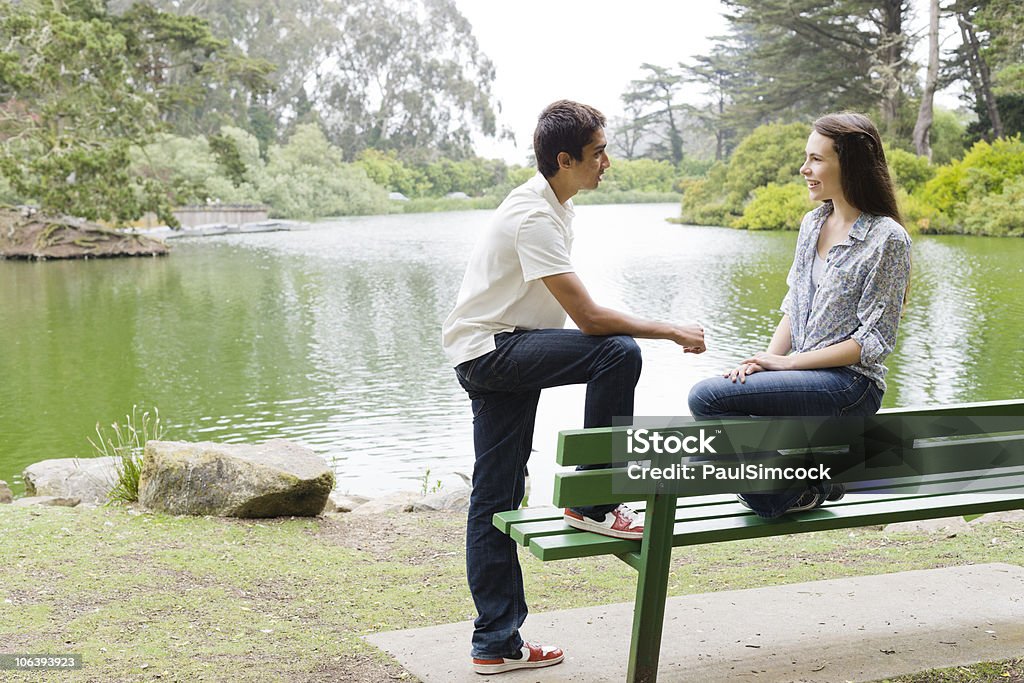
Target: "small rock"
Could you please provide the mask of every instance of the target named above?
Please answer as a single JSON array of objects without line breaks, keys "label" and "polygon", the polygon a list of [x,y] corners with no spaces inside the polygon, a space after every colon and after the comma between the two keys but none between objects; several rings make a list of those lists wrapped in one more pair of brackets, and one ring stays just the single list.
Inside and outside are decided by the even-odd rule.
[{"label": "small rock", "polygon": [[81,502],[79,498],[60,497],[52,496],[31,496],[18,499],[13,502],[13,506],[18,507],[26,507],[38,505],[41,506],[51,506],[74,507],[78,506]]},{"label": "small rock", "polygon": [[1007,511],[988,513],[970,521],[969,523],[972,527],[977,524],[991,522],[1020,522],[1024,521],[1024,510]]},{"label": "small rock", "polygon": [[13,494],[6,481],[0,480],[0,504],[9,504],[13,502]]},{"label": "small rock", "polygon": [[381,514],[396,511],[411,511],[413,504],[421,498],[419,493],[405,491],[407,492],[395,492],[367,502],[353,509],[350,514],[355,515],[366,515]]},{"label": "small rock", "polygon": [[352,494],[342,494],[335,491],[329,495],[326,511],[346,513],[370,501],[368,497]]},{"label": "small rock", "polygon": [[442,491],[428,495],[413,503],[413,512],[432,511],[452,511],[463,512],[468,511],[471,492],[470,488],[461,487],[451,491]]},{"label": "small rock", "polygon": [[944,518],[895,523],[884,526],[884,532],[921,532],[936,533],[940,532],[949,533],[968,533],[972,530],[969,524],[961,517]]}]

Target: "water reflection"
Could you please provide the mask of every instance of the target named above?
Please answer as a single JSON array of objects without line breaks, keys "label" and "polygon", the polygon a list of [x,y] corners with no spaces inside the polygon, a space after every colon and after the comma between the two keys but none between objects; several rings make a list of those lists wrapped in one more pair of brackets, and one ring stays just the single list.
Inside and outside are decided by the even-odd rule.
[{"label": "water reflection", "polygon": [[[117,420],[135,404],[159,406],[175,438],[249,442],[278,436],[302,441],[336,463],[341,489],[365,493],[418,488],[426,471],[452,485],[473,466],[469,404],[441,353],[438,327],[452,305],[470,249],[489,212],[355,218],[301,232],[230,236],[179,244],[170,259],[29,264],[0,261],[0,454],[0,478],[10,481],[27,464],[43,458],[86,455],[94,423]],[[596,300],[657,319],[699,320],[706,325],[709,352],[692,357],[668,342],[642,341],[646,369],[638,387],[637,412],[648,415],[683,414],[690,385],[765,347],[778,318],[796,235],[675,226],[663,222],[675,205],[579,207],[574,261]],[[1024,305],[1017,296],[1024,264],[1024,240],[919,237],[915,242],[912,304],[904,321],[891,369],[887,406],[1019,397],[1024,375]],[[556,432],[582,421],[583,388],[568,386],[543,393],[532,462],[535,501],[549,500]]]}]

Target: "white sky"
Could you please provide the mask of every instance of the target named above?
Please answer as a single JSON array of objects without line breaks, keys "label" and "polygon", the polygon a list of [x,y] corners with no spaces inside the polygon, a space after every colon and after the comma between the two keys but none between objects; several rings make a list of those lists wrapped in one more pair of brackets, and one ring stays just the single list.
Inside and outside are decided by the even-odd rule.
[{"label": "white sky", "polygon": [[[610,118],[622,114],[620,95],[627,88],[629,81],[641,77],[640,65],[645,62],[670,67],[695,55],[708,53],[713,44],[712,37],[725,34],[728,28],[717,0],[519,0],[513,4],[486,0],[454,0],[457,7],[470,22],[482,51],[492,60],[497,71],[493,90],[501,106],[498,126],[512,129],[517,145],[479,137],[475,151],[484,158],[502,158],[511,163],[525,164],[529,154],[532,133],[538,113],[553,100],[567,98],[593,105]],[[911,27],[923,32],[927,24],[927,0],[914,0],[917,15]],[[955,93],[938,96],[937,103],[948,108],[957,106]],[[926,39],[921,39],[915,54],[922,64],[926,59]],[[702,99],[696,86],[684,96],[697,100]],[[949,34],[948,20],[942,31]]]}]

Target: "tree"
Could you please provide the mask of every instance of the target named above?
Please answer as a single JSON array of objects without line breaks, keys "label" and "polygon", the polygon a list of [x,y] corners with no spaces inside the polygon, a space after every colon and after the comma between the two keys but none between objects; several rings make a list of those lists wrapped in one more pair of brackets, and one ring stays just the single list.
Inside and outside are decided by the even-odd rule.
[{"label": "tree", "polygon": [[110,15],[103,0],[73,0],[66,2],[49,1],[30,4],[0,3],[0,38],[8,47],[0,58],[0,128],[0,171],[22,197],[35,199],[46,210],[121,223],[153,210],[166,223],[176,226],[165,189],[157,181],[140,176],[131,170],[131,149],[145,145],[164,124],[163,118],[188,99],[189,81],[162,78],[168,68],[183,69],[210,79],[228,45],[213,38],[206,24],[191,17],[175,17],[141,6],[121,16]]},{"label": "tree", "polygon": [[939,17],[940,11],[939,0],[929,0],[929,28],[928,32],[929,52],[926,77],[917,119],[913,133],[913,139],[916,152],[919,156],[924,156],[930,160],[932,155],[929,137],[934,118],[933,113],[934,94],[938,85],[939,62]]},{"label": "tree", "polygon": [[909,10],[908,0],[833,0],[824,4],[813,0],[722,0],[729,11],[730,33],[724,45],[745,49],[749,81],[734,93],[733,115],[743,134],[761,123],[798,118],[813,118],[824,111],[844,109],[869,110],[880,108],[884,128],[892,134],[898,108],[909,79],[908,58],[912,42],[903,31],[903,19]]},{"label": "tree", "polygon": [[497,135],[495,104],[491,90],[495,75],[493,64],[480,50],[470,24],[450,0],[229,0],[158,0],[161,7],[206,16],[221,35],[231,35],[237,47],[249,56],[270,60],[275,64],[274,89],[258,112],[272,117],[277,131],[298,123],[321,122],[332,142],[341,147],[347,160],[355,159],[364,148],[395,150],[404,158],[425,149],[457,158],[471,155],[471,134],[476,129],[487,135]]},{"label": "tree", "polygon": [[735,124],[728,115],[736,93],[749,83],[746,77],[747,70],[743,63],[744,53],[734,47],[718,43],[708,56],[694,56],[694,64],[680,63],[685,81],[702,84],[705,88],[705,94],[711,96],[711,101],[702,107],[687,105],[686,110],[700,122],[701,126],[715,138],[715,161],[721,161],[731,150],[731,143],[735,136]]},{"label": "tree", "polygon": [[954,10],[962,39],[960,54],[967,66],[968,77],[975,95],[976,109],[980,109],[983,103],[991,128],[992,135],[997,138],[1002,137],[1004,133],[998,106],[993,88],[989,67],[982,53],[982,43],[973,19],[978,9],[978,3],[964,1],[956,3]]},{"label": "tree", "polygon": [[666,149],[666,156],[676,166],[683,160],[683,139],[680,113],[684,107],[674,101],[683,79],[681,74],[665,67],[645,63],[640,66],[643,71],[648,72],[645,77],[631,81],[628,90],[620,97],[627,107],[634,106],[645,112],[636,119],[645,129],[656,131]]}]

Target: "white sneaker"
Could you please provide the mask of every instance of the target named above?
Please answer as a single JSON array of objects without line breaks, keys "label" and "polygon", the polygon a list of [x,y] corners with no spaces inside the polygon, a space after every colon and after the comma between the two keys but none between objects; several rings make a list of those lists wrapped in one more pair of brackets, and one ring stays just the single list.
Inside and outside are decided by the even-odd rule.
[{"label": "white sneaker", "polygon": [[591,518],[570,508],[565,509],[563,518],[566,523],[575,528],[621,539],[638,540],[642,539],[644,530],[643,518],[624,504],[620,505],[610,512],[605,514],[604,519],[600,521]]},{"label": "white sneaker", "polygon": [[548,667],[559,663],[564,660],[564,653],[560,648],[549,646],[542,646],[527,642],[524,642],[519,659],[507,658],[495,658],[491,659],[473,658],[473,668],[476,673],[484,675],[496,674],[520,669]]}]

